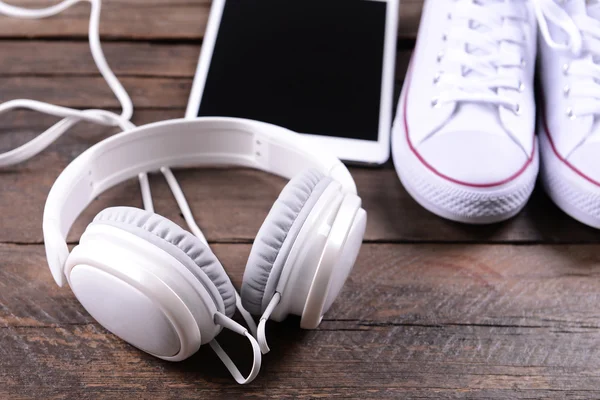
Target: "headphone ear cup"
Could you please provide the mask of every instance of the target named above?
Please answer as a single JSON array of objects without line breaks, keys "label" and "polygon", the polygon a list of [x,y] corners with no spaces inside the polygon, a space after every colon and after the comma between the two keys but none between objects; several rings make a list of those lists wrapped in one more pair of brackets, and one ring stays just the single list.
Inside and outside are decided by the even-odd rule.
[{"label": "headphone ear cup", "polygon": [[[320,323],[324,315],[329,309],[337,297],[353,268],[362,244],[366,228],[367,216],[365,210],[361,208],[362,203],[360,198],[353,194],[341,195],[341,202],[332,202],[332,213],[325,224],[318,229],[326,228],[327,232],[324,247],[318,247],[317,259],[310,286],[302,309],[301,327],[305,329],[316,329]],[[318,240],[312,240],[311,243],[318,243]]]},{"label": "headphone ear cup", "polygon": [[241,293],[243,307],[253,314],[258,316],[263,313],[274,294],[285,263],[299,232],[321,195],[333,180],[316,170],[312,169],[302,172],[292,179],[283,190],[270,211],[259,231],[252,247],[244,275]]},{"label": "headphone ear cup", "polygon": [[92,224],[103,224],[113,226],[134,234],[155,245],[180,261],[206,288],[217,305],[222,305],[221,312],[229,317],[235,314],[236,291],[221,263],[209,247],[196,237],[165,217],[145,210],[131,207],[112,207],[104,210],[97,215]]},{"label": "headphone ear cup", "polygon": [[75,295],[88,312],[104,327],[134,346],[155,356],[170,361],[180,361],[194,354],[202,344],[212,342],[224,325],[215,321],[221,315],[221,321],[225,321],[235,313],[236,292],[219,261],[207,245],[166,218],[143,210],[126,207],[118,207],[105,210],[99,214],[82,235],[79,245],[74,248],[65,263],[64,272]]}]

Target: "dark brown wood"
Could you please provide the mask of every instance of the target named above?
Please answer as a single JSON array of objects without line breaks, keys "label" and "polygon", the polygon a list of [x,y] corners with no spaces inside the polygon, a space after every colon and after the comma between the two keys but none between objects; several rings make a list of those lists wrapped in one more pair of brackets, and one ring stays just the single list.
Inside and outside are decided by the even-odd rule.
[{"label": "dark brown wood", "polygon": [[[366,239],[355,269],[340,296],[317,331],[300,331],[298,318],[267,325],[273,352],[265,357],[261,376],[247,388],[236,385],[208,347],[179,365],[163,362],[132,348],[101,328],[81,307],[69,289],[56,287],[46,266],[41,230],[43,206],[49,189],[60,172],[76,156],[115,131],[82,123],[32,161],[0,172],[0,324],[0,399],[182,399],[299,398],[409,399],[416,398],[526,399],[551,398],[587,399],[600,397],[600,322],[597,300],[600,289],[600,232],[577,223],[560,212],[538,188],[525,210],[511,222],[478,228],[451,223],[425,211],[401,187],[391,163],[381,168],[351,168],[369,216]],[[210,5],[210,0],[104,0],[101,28],[107,59],[134,99],[136,124],[183,117]],[[0,17],[0,101],[26,97],[77,107],[118,107],[117,103],[96,70],[85,40],[89,6],[79,5],[59,17],[38,21],[19,21]],[[176,171],[194,213],[238,289],[252,241],[285,180],[247,169]],[[0,152],[33,138],[57,119],[23,111],[0,115]],[[134,179],[103,194],[81,215],[68,239],[75,244],[88,222],[102,209],[114,205],[141,206],[138,184]],[[422,0],[402,0],[400,38],[397,67],[396,90],[398,94],[409,62],[411,39],[415,36]],[[157,211],[185,227],[166,184],[159,175],[150,177]],[[234,335],[226,334],[220,340],[246,369],[250,349]],[[45,0],[21,0],[13,4],[35,6],[50,4]]]},{"label": "dark brown wood", "polygon": [[[335,396],[350,398],[437,398],[441,397],[496,398],[592,398],[597,394],[600,361],[596,294],[600,269],[600,249],[597,245],[561,246],[365,245],[355,270],[338,301],[317,331],[299,331],[297,319],[268,325],[273,352],[266,357],[261,377],[249,387],[236,387],[208,348],[182,364],[170,364],[153,359],[123,343],[94,323],[67,289],[57,289],[44,266],[43,246],[0,245],[1,280],[0,341],[4,357],[0,358],[0,392],[21,398],[112,398],[120,393],[130,398],[226,398],[254,397],[287,398]],[[214,249],[239,287],[250,245],[214,245]],[[249,350],[234,335],[226,335],[222,341],[241,363]]]},{"label": "dark brown wood", "polygon": [[[392,165],[381,168],[351,168],[369,217],[366,240],[380,242],[491,242],[560,243],[599,242],[600,233],[569,218],[555,207],[540,188],[536,192],[527,207],[517,218],[502,224],[487,226],[469,226],[446,221],[422,209],[405,191],[398,179]],[[218,242],[252,241],[277,196],[285,184],[285,180],[256,171],[246,170],[229,171],[207,169],[176,172],[192,204],[192,210],[211,241]],[[114,130],[82,123],[40,155],[28,163],[0,172],[4,188],[0,193],[0,209],[9,209],[17,202],[21,205],[8,213],[0,213],[0,224],[5,228],[0,231],[0,242],[37,243],[42,242],[41,221],[45,199],[55,179],[74,157],[93,144],[110,135]],[[30,139],[52,123],[54,119],[27,112],[15,112],[4,116],[0,132],[0,150],[6,150]],[[82,216],[70,236],[70,241],[76,241],[89,221],[104,208],[117,205],[141,206],[141,199],[137,181],[133,180],[102,195]],[[156,198],[157,211],[185,226],[166,184],[159,175],[152,178],[152,188]],[[182,117],[184,109],[174,110],[139,110],[133,120],[139,124]]]},{"label": "dark brown wood", "polygon": [[[105,1],[103,6],[100,31],[103,38],[109,39],[144,40],[201,40],[204,34],[211,2],[210,0],[129,0],[127,1]],[[71,38],[87,38],[89,6],[79,4],[58,17],[42,21],[19,21],[0,16],[0,37]],[[399,37],[413,38],[416,34],[423,0],[402,0],[400,10]],[[19,0],[20,5],[32,7],[40,7],[48,5],[48,0]]]},{"label": "dark brown wood", "polygon": [[[6,77],[11,76],[22,77],[31,75],[36,77],[49,76],[100,76],[91,54],[89,44],[83,41],[77,41],[1,40],[0,46],[3,56],[0,60],[0,77]],[[202,44],[186,44],[170,43],[166,44],[142,42],[103,42],[102,47],[109,64],[118,77],[132,76],[137,77],[180,77],[190,78],[194,76]]]},{"label": "dark brown wood", "polygon": [[[0,102],[22,97],[25,92],[32,98],[63,106],[86,109],[91,108],[112,108],[119,107],[119,103],[102,77],[8,77],[0,79],[0,85],[3,89],[0,93]],[[134,103],[138,108],[181,108],[186,106],[192,81],[191,78],[148,78],[124,77],[120,79],[123,85],[129,93]]]},{"label": "dark brown wood", "polygon": [[[600,238],[599,232],[577,223],[563,214],[539,190],[525,211],[518,218],[503,224],[484,227],[463,226],[443,220],[425,211],[409,197],[398,181],[392,166],[388,165],[381,169],[352,169],[370,218],[366,240],[384,242],[429,241],[515,242],[593,242]],[[96,70],[87,43],[59,42],[0,42],[0,49],[12,56],[0,59],[1,83],[0,99],[5,100],[26,96],[76,107],[116,107],[118,103]],[[134,121],[140,124],[183,116],[200,46],[138,43],[105,43],[105,49],[109,60],[131,94],[137,109]],[[212,241],[251,241],[273,201],[284,184],[283,180],[248,171],[233,174],[220,171],[180,173],[184,187],[193,199],[200,199],[193,208]],[[22,225],[25,218],[30,228],[0,232],[0,239],[25,243],[41,243],[41,206],[53,181],[74,156],[114,131],[82,124],[39,158],[3,173],[14,177],[14,184],[0,195],[0,204],[11,204],[25,193],[35,192],[21,208],[23,214],[12,213],[0,218],[6,226]],[[0,138],[0,150],[11,148],[41,132],[53,119],[23,112],[4,115]],[[139,192],[135,181],[102,197],[83,218],[71,237],[75,241],[88,221],[98,211],[112,204],[139,205]],[[166,186],[156,179],[159,210],[177,220]],[[398,88],[405,74],[410,56],[410,51],[399,51],[397,69]],[[230,208],[243,211],[232,217],[226,209],[221,214],[211,210],[227,203]],[[248,194],[245,187],[249,185],[258,188]],[[218,190],[213,190],[216,181],[223,184]]]},{"label": "dark brown wood", "polygon": [[[0,60],[0,78],[14,77],[23,78],[28,76],[39,77],[62,77],[85,76],[99,77],[99,73],[91,55],[88,42],[37,41],[0,40],[0,50],[5,55]],[[118,77],[187,78],[193,78],[202,45],[197,45],[170,43],[166,44],[142,42],[103,42],[102,47],[109,64]],[[404,78],[412,52],[412,48],[405,48],[408,44],[403,44],[397,52],[396,79],[399,84]]]},{"label": "dark brown wood", "polygon": [[[364,244],[354,270],[334,307],[326,317],[327,323],[321,327],[334,330],[336,326],[362,330],[381,325],[474,326],[533,328],[575,330],[600,329],[600,321],[596,301],[600,270],[600,245],[519,245],[425,244]],[[0,296],[4,309],[0,310],[0,325],[16,327],[91,324],[93,320],[78,303],[68,288],[60,289],[54,283],[46,265],[43,246],[1,244],[0,249],[0,273],[2,289]],[[251,244],[213,244],[212,248],[228,272],[235,286],[239,289]]]},{"label": "dark brown wood", "polygon": [[[0,41],[0,51],[15,55],[0,60],[0,102],[23,97],[26,92],[28,97],[64,106],[80,108],[119,108],[119,103],[104,80],[99,74],[92,60],[88,46],[84,43],[69,43],[64,50],[57,43],[50,45],[39,42],[26,42],[22,47],[14,41],[4,42]],[[138,109],[148,108],[183,109],[187,104],[200,48],[199,46],[183,46],[107,43],[105,47],[109,63],[115,67],[115,71]],[[411,52],[401,50],[398,54],[397,87],[403,81]],[[65,52],[69,55],[65,59],[61,56]],[[161,71],[171,71],[161,75]]]}]

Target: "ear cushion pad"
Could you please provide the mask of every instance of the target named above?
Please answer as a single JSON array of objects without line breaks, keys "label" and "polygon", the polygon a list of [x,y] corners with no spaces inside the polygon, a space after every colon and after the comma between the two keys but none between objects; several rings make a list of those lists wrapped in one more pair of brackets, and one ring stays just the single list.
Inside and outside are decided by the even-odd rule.
[{"label": "ear cushion pad", "polygon": [[235,289],[221,264],[210,248],[193,235],[168,219],[157,214],[140,209],[129,207],[112,207],[104,210],[97,215],[92,224],[106,224],[119,228],[136,235],[155,245],[174,257],[191,271],[207,290],[219,308],[219,295],[224,305],[224,313],[231,318],[235,312],[236,306]]},{"label": "ear cushion pad", "polygon": [[303,172],[292,179],[283,190],[273,206],[258,233],[251,251],[245,271],[241,292],[243,306],[251,313],[255,315],[261,315],[275,292],[276,286],[292,246],[302,226],[319,198],[333,180],[316,170],[312,169]]}]

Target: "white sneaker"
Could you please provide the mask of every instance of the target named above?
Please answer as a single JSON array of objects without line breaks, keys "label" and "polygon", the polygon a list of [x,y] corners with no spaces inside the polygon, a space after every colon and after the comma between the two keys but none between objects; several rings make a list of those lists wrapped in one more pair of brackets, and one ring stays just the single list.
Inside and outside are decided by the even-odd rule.
[{"label": "white sneaker", "polygon": [[542,160],[542,179],[548,193],[557,205],[574,218],[596,228],[600,228],[600,5],[598,1],[573,0],[565,1],[560,5],[551,0],[537,1],[546,18],[545,22],[540,19],[540,30],[545,38],[540,41],[541,60],[540,69],[545,101],[545,111],[541,116],[539,131]]},{"label": "white sneaker", "polygon": [[533,189],[538,171],[538,152],[535,134],[535,103],[533,90],[537,29],[536,18],[532,4],[523,0],[430,0],[425,2],[417,44],[404,85],[393,130],[392,151],[397,172],[406,189],[423,207],[445,218],[466,223],[490,223],[507,219],[518,213],[526,203]]}]

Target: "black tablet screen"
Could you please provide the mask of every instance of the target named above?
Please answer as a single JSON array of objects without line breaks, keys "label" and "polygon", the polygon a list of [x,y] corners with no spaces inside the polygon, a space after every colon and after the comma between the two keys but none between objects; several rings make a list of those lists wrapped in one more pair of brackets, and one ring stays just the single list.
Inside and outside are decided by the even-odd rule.
[{"label": "black tablet screen", "polygon": [[386,2],[369,0],[227,0],[225,5],[198,115],[241,117],[272,123],[303,133],[377,141],[378,137],[384,52]]}]

